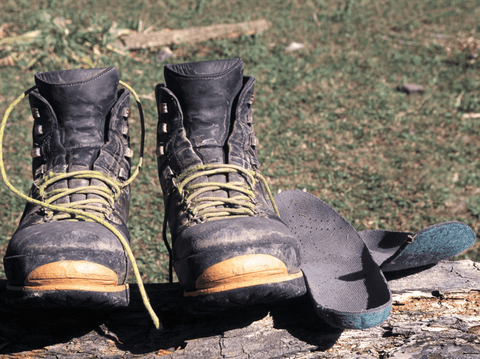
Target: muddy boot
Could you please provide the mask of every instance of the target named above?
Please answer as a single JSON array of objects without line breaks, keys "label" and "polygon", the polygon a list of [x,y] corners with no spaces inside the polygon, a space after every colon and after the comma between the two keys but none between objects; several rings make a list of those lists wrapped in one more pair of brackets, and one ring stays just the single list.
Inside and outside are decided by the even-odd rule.
[{"label": "muddy boot", "polygon": [[[126,224],[128,213],[130,193],[129,186],[124,183],[130,177],[130,158],[132,152],[129,146],[127,119],[130,113],[128,90],[118,89],[119,75],[115,67],[104,69],[85,69],[36,73],[35,78],[37,89],[28,94],[34,120],[32,157],[34,182],[29,195],[40,202],[27,204],[19,226],[10,241],[4,259],[4,264],[8,282],[6,295],[8,303],[24,307],[77,307],[110,308],[127,306],[129,300],[129,291],[126,282],[129,271],[129,263],[124,248],[116,235],[105,226],[113,226],[128,242],[129,236]],[[53,205],[57,210],[47,209],[38,203]],[[97,223],[87,216],[93,216],[105,224]],[[73,214],[62,211],[74,210]]]},{"label": "muddy boot", "polygon": [[243,77],[243,65],[241,59],[235,59],[165,66],[165,84],[156,85],[156,97],[159,115],[157,149],[159,175],[165,201],[165,210],[172,237],[172,256],[174,269],[185,290],[185,296],[195,298],[194,303],[197,310],[213,310],[262,302],[281,300],[299,296],[305,293],[304,279],[300,267],[299,243],[267,202],[269,192],[266,182],[260,174],[256,151],[257,140],[254,134],[252,111],[254,77]]}]

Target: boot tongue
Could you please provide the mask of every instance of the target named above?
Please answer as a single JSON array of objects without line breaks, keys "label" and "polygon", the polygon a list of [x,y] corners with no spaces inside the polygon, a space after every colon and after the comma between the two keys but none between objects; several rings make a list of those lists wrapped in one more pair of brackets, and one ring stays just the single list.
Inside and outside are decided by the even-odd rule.
[{"label": "boot tongue", "polygon": [[223,148],[229,134],[232,108],[233,103],[243,84],[243,66],[242,59],[236,59],[191,63],[175,65],[167,64],[165,68],[165,80],[168,88],[176,95],[180,102],[184,116],[184,125],[187,136],[196,152],[202,159],[204,163],[225,163]]},{"label": "boot tongue", "polygon": [[116,101],[119,75],[114,66],[106,69],[82,69],[58,71],[39,73],[35,74],[35,81],[39,92],[51,105],[57,118],[61,141],[66,150],[84,147],[102,147],[105,143],[105,124],[107,116]]}]

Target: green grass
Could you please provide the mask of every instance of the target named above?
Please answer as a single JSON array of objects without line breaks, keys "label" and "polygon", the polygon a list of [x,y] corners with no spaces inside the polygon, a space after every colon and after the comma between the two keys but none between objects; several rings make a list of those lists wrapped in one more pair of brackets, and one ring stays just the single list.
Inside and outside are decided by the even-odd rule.
[{"label": "green grass", "polygon": [[[314,0],[257,2],[253,0],[145,1],[124,1],[121,6],[102,0],[15,1],[7,0],[0,5],[0,20],[5,26],[1,37],[17,35],[36,30],[42,31],[34,42],[0,48],[1,63],[0,107],[3,111],[15,97],[31,86],[35,72],[70,68],[117,66],[124,80],[141,95],[147,122],[145,167],[132,187],[131,214],[129,224],[133,240],[132,245],[145,281],[153,282],[166,280],[167,256],[161,238],[163,203],[156,170],[155,143],[156,114],[153,90],[156,83],[163,81],[163,64],[156,61],[157,49],[134,51],[123,55],[105,48],[115,37],[114,29],[184,28],[267,18],[274,25],[261,35],[172,46],[176,57],[167,61],[178,63],[237,57],[244,59],[245,73],[256,77],[255,127],[260,143],[259,158],[273,191],[305,188],[334,207],[358,229],[384,229],[414,231],[438,222],[456,220],[466,222],[478,234],[480,230],[480,119],[464,115],[480,112],[480,63],[475,54],[480,50],[480,1],[402,0],[394,1],[352,0],[340,2]],[[27,100],[11,116],[5,142],[8,173],[14,184],[27,193],[30,186],[31,117]],[[0,244],[2,256],[21,215],[24,205],[2,186],[0,192],[3,203],[0,213],[3,219]],[[416,83],[424,86],[424,94],[407,95],[396,90],[402,83]],[[480,244],[460,256],[480,261]],[[139,122],[135,113],[132,140],[138,150]],[[284,49],[293,41],[303,43],[306,48],[289,53]]]}]

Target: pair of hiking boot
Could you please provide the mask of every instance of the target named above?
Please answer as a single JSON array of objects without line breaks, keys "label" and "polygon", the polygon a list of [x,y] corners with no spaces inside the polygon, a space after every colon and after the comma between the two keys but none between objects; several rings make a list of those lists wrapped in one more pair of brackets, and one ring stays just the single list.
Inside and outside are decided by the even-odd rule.
[{"label": "pair of hiking boot", "polygon": [[[243,76],[243,65],[240,59],[165,65],[165,84],[158,84],[155,89],[158,114],[157,143],[158,174],[164,197],[166,219],[164,223],[163,237],[176,273],[185,290],[184,295],[192,298],[196,310],[205,311],[298,297],[308,292],[319,315],[334,327],[362,329],[379,324],[389,316],[392,297],[382,271],[399,270],[436,262],[469,247],[475,240],[475,235],[468,226],[458,222],[449,222],[429,227],[416,233],[377,231],[357,232],[343,217],[321,200],[301,191],[289,191],[279,194],[274,200],[259,169],[253,119],[254,77]],[[34,180],[29,197],[19,193],[6,179],[0,147],[0,168],[5,183],[27,202],[20,224],[9,243],[4,261],[8,283],[6,295],[8,303],[22,307],[59,307],[115,308],[129,305],[127,277],[132,266],[147,308],[158,328],[158,322],[146,297],[129,243],[127,222],[131,183],[142,164],[144,128],[141,107],[137,95],[121,81],[115,67],[104,69],[74,70],[36,73],[36,87],[27,91],[14,104],[28,93],[34,119],[33,133],[32,172]],[[129,139],[130,95],[135,96],[140,112],[142,135],[139,166],[132,172],[130,160],[133,155]],[[0,128],[0,146],[6,122],[11,105]],[[171,232],[171,248],[166,239],[167,221]]]},{"label": "pair of hiking boot", "polygon": [[[300,296],[306,292],[300,264],[299,244],[268,201],[273,199],[259,170],[252,112],[254,97],[254,78],[243,75],[242,59],[233,59],[165,66],[165,84],[158,84],[155,89],[158,110],[157,143],[158,172],[165,203],[165,214],[172,236],[171,256],[176,274],[185,289],[185,296],[194,297],[198,310],[211,310]],[[106,69],[84,69],[36,73],[36,87],[27,91],[34,119],[32,161],[33,184],[20,224],[9,243],[4,260],[8,283],[6,295],[8,303],[23,307],[69,307],[114,308],[128,305],[129,295],[127,280],[131,264],[137,272],[129,245],[130,238],[127,226],[131,182],[139,167],[132,175],[129,127],[131,90],[119,87],[119,75],[114,66]]]}]

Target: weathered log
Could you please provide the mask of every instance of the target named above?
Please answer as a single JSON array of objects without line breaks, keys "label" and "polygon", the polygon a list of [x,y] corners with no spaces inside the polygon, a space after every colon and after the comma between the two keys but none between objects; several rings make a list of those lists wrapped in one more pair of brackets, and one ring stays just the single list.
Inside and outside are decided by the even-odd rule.
[{"label": "weathered log", "polygon": [[175,30],[165,29],[160,31],[152,32],[146,34],[142,33],[128,35],[122,39],[127,49],[135,49],[166,46],[174,44],[185,43],[195,43],[213,39],[233,37],[237,37],[243,34],[248,35],[256,33],[260,33],[266,30],[270,27],[271,23],[266,20],[262,19],[260,20],[231,24],[220,24],[209,26]]},{"label": "weathered log", "polygon": [[[154,308],[164,323],[164,331],[156,331],[144,309],[136,286],[131,286],[131,304],[127,309],[108,312],[43,310],[25,310],[11,309],[4,305],[0,306],[0,354],[5,358],[35,357],[40,358],[175,358],[417,358],[480,358],[480,263],[460,261],[456,262],[443,262],[435,266],[405,273],[389,274],[389,283],[394,296],[394,304],[389,319],[380,326],[364,330],[338,330],[330,327],[317,317],[307,296],[288,301],[256,306],[200,316],[188,313],[188,304],[178,284],[148,284],[147,289]],[[3,301],[6,282],[0,283],[0,297]]]}]

